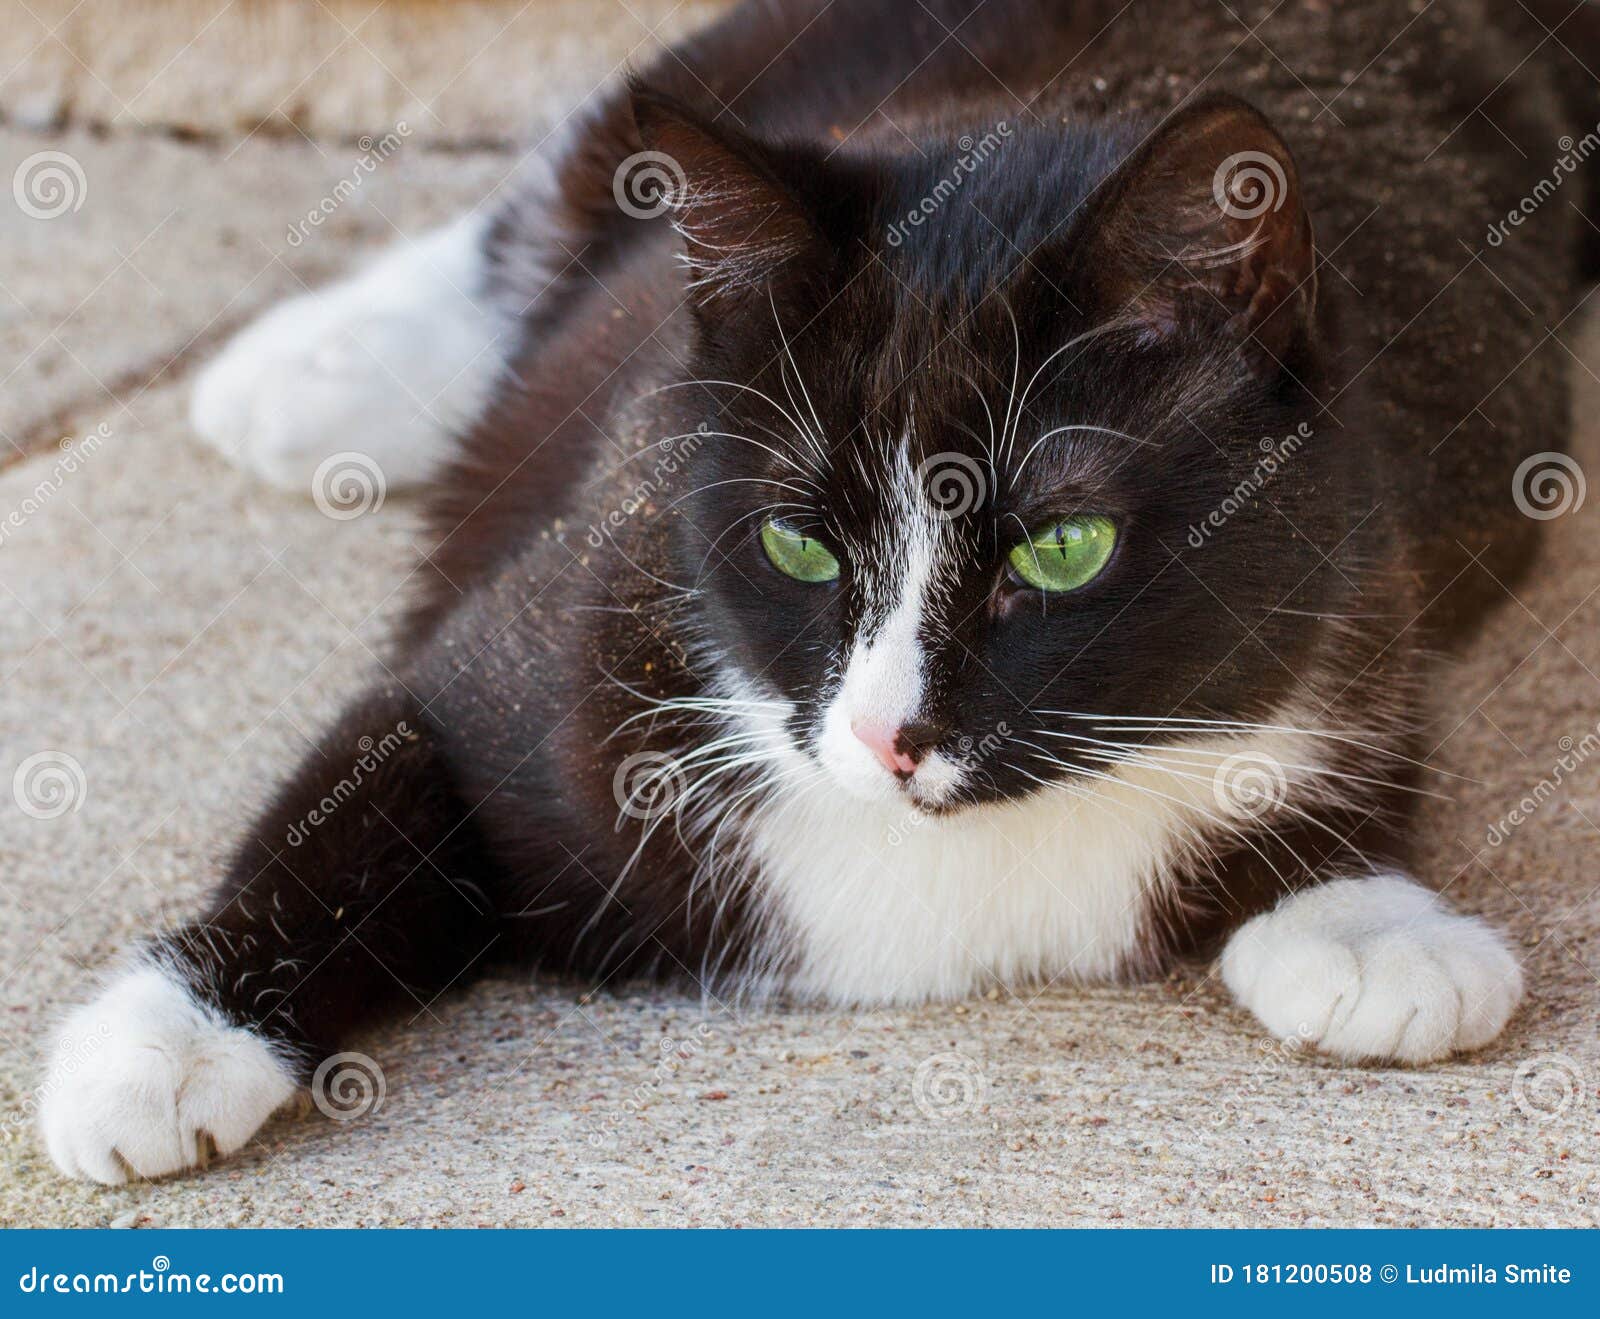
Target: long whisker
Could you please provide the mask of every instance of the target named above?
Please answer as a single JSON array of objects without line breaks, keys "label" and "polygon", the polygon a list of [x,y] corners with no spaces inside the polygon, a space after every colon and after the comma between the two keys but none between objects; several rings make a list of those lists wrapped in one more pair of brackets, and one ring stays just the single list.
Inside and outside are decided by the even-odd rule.
[{"label": "long whisker", "polygon": [[[769,285],[769,302],[784,354],[792,368],[816,428],[813,438],[819,458],[826,462],[826,447],[823,440],[824,428],[804,381],[803,376],[795,359],[776,307],[775,298]],[[788,388],[786,373],[781,373],[785,381],[786,392]],[[790,402],[794,405],[792,396]],[[797,413],[799,408],[795,405]]]},{"label": "long whisker", "polygon": [[[1385,756],[1440,775],[1471,783],[1476,781],[1411,758],[1389,748],[1332,731],[1246,721],[1209,719],[1169,716],[1121,716],[1089,712],[1038,709],[1037,714],[1079,719],[1093,724],[1114,723],[1124,732],[1216,731],[1220,733],[1261,731],[1286,733],[1340,742]],[[1352,729],[1348,731],[1367,737],[1388,737],[1396,734],[1382,730]]]},{"label": "long whisker", "polygon": [[1046,441],[1060,434],[1079,431],[1086,431],[1106,434],[1129,441],[1137,445],[1154,447],[1154,442],[1112,428],[1084,423],[1060,426],[1045,433],[1031,446],[1013,472],[1009,483],[1012,488],[1035,453]]},{"label": "long whisker", "polygon": [[[1364,861],[1370,860],[1343,834],[1326,822],[1288,800],[1276,804],[1275,809],[1282,810],[1329,835],[1337,843]],[[1215,779],[1212,775],[1187,773],[1173,767],[1168,761],[1157,762],[1162,773],[1196,783],[1214,785]],[[1138,765],[1151,763],[1147,758],[1136,756],[1119,756],[1101,752],[1084,752],[1086,756],[1121,765]],[[1255,820],[1256,827],[1264,829],[1271,834],[1280,845],[1285,845],[1279,833],[1263,820]],[[1204,764],[1190,767],[1204,769]]]},{"label": "long whisker", "polygon": [[707,565],[723,539],[730,535],[745,523],[759,517],[781,510],[796,510],[802,513],[808,512],[811,506],[790,501],[784,501],[766,504],[751,510],[733,521],[711,542],[697,569],[697,580],[703,577]]},{"label": "long whisker", "polygon": [[[1171,751],[1211,758],[1220,763],[1237,752],[1211,750],[1187,744],[1176,744],[1170,748],[1159,744],[1113,742],[1077,734],[1040,729],[1041,735],[1088,744],[1099,747],[1126,750],[1148,756]],[[1272,756],[1273,762],[1286,770],[1294,770],[1324,778],[1340,780],[1427,796],[1442,800],[1454,800],[1449,795],[1395,783],[1391,781],[1332,769],[1327,767],[1297,763]]]},{"label": "long whisker", "polygon": [[676,456],[670,445],[679,441],[695,438],[721,438],[745,442],[763,450],[778,460],[790,466],[808,485],[820,489],[806,474],[808,469],[799,465],[789,456],[748,436],[732,432],[703,430],[696,430],[663,437],[644,446],[585,482],[586,489],[620,474],[623,469],[643,458],[655,455],[665,458]]},{"label": "long whisker", "polygon": [[[676,438],[688,438],[692,436],[700,436],[732,439],[751,444],[790,466],[798,474],[801,481],[814,489],[821,489],[807,474],[810,469],[800,465],[791,456],[752,438],[741,434],[721,431],[697,431]],[[762,427],[777,438],[776,433]]]},{"label": "long whisker", "polygon": [[736,484],[754,484],[784,491],[793,494],[804,496],[808,494],[806,490],[777,479],[768,477],[733,477],[697,486],[681,495],[663,508],[662,513],[671,511],[686,499],[710,490]]},{"label": "long whisker", "polygon": [[807,434],[807,428],[791,413],[764,391],[740,382],[714,379],[696,379],[665,384],[645,392],[641,397],[647,398],[668,390],[695,386],[731,388],[754,395],[764,401],[782,416],[798,434]]},{"label": "long whisker", "polygon": [[641,565],[628,554],[614,536],[608,536],[605,541],[628,565],[643,576],[672,592],[686,598],[694,598],[700,595],[700,588],[693,586],[684,586],[668,581]]},{"label": "long whisker", "polygon": [[1009,318],[1014,340],[1014,368],[1010,386],[1005,417],[1002,424],[1002,446],[1008,464],[1015,433],[1012,424],[1012,412],[1017,399],[1017,383],[1020,376],[1021,355],[1020,332],[1014,313],[1008,300],[1001,296],[1001,304]]},{"label": "long whisker", "polygon": [[[1202,819],[1232,835],[1259,858],[1274,874],[1286,891],[1291,891],[1293,887],[1275,864],[1238,825],[1214,814],[1196,803],[1185,801],[1160,792],[1149,785],[1119,777],[1112,780],[1119,786],[1165,801],[1181,810],[1192,812]],[[1279,837],[1277,840],[1304,869],[1304,862]],[[1062,762],[1054,761],[1047,757],[1038,757],[1059,767],[1070,768]]]},{"label": "long whisker", "polygon": [[983,391],[972,377],[963,372],[963,378],[973,390],[985,412],[989,431],[987,446],[989,464],[991,471],[995,469],[997,460],[997,437],[994,416]]}]

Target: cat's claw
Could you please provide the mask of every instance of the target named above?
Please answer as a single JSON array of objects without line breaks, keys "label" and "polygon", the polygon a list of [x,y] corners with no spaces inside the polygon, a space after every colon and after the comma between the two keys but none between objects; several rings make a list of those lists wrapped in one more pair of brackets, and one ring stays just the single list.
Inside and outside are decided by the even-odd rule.
[{"label": "cat's claw", "polygon": [[1523,995],[1521,967],[1498,934],[1481,920],[1451,911],[1435,894],[1397,875],[1333,881],[1289,896],[1271,911],[1249,921],[1230,938],[1221,960],[1222,977],[1234,996],[1280,1039],[1297,1040],[1342,1060],[1422,1064],[1486,1045],[1500,1033]]},{"label": "cat's claw", "polygon": [[50,1156],[62,1173],[114,1186],[134,1177],[155,1178],[203,1165],[212,1147],[224,1156],[243,1146],[269,1116],[294,1096],[298,1088],[290,1067],[264,1040],[249,1031],[229,1025],[156,965],[140,964],[111,981],[95,999],[71,1012],[59,1032],[46,1079],[39,1093],[40,1125]]},{"label": "cat's claw", "polygon": [[275,485],[310,492],[319,465],[336,453],[358,452],[378,468],[389,491],[415,486],[432,478],[455,452],[455,437],[473,424],[487,405],[509,352],[508,322],[482,302],[484,220],[474,216],[390,251],[356,276],[279,304],[238,334],[200,374],[191,398],[190,419],[195,430],[229,459]]}]

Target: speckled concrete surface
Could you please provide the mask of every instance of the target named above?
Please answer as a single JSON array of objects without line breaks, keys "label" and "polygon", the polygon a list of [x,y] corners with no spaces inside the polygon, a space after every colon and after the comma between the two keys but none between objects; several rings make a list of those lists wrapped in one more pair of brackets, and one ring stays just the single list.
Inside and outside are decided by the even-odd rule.
[{"label": "speckled concrete surface", "polygon": [[[578,985],[496,981],[442,1001],[395,1030],[359,1043],[383,1068],[382,1107],[343,1124],[314,1111],[276,1120],[252,1149],[200,1176],[106,1191],[61,1181],[34,1140],[27,1109],[46,1023],[93,969],[155,922],[189,910],[232,832],[317,723],[371,666],[415,553],[406,503],[345,523],[249,482],[192,441],[182,418],[194,336],[207,343],[265,301],[335,268],[395,229],[412,233],[493,187],[504,157],[404,150],[372,177],[366,201],[298,250],[285,250],[284,228],[349,166],[336,151],[253,143],[238,151],[141,139],[79,142],[92,186],[83,210],[40,223],[0,210],[8,381],[1,397],[12,462],[0,478],[0,515],[31,508],[0,549],[0,1224],[332,1225],[1005,1224],[1015,1225],[1588,1224],[1600,1213],[1600,866],[1600,764],[1587,763],[1498,848],[1485,834],[1600,717],[1600,497],[1553,524],[1546,567],[1439,683],[1438,765],[1468,778],[1424,812],[1431,882],[1515,932],[1530,968],[1531,999],[1502,1040],[1478,1057],[1420,1070],[1338,1068],[1265,1038],[1202,966],[1154,986],[998,998],[922,1011],[845,1015],[800,1011],[730,1014],[686,991],[615,985],[588,1001]],[[81,807],[54,819],[29,819],[4,790],[21,761],[44,750],[69,755],[84,771]],[[1572,336],[1586,420],[1600,415],[1600,322]],[[53,440],[95,433],[106,436],[70,475]],[[2,135],[4,166],[62,139]],[[1580,456],[1595,472],[1600,432],[1580,433]]]},{"label": "speckled concrete surface", "polygon": [[529,123],[564,113],[592,84],[595,64],[606,70],[629,58],[640,60],[703,23],[730,0],[315,0],[95,0],[0,0],[0,116],[37,127],[68,123],[118,129],[173,129],[192,135],[231,137],[254,131],[351,141],[364,132],[380,134],[400,119],[408,120],[422,141],[466,146],[517,141]]}]

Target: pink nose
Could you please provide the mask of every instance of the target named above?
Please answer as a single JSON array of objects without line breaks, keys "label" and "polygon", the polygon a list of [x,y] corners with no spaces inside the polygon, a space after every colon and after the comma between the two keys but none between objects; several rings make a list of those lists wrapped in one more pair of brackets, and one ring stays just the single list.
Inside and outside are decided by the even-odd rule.
[{"label": "pink nose", "polygon": [[866,745],[887,769],[898,777],[907,778],[915,772],[919,757],[899,748],[901,741],[899,731],[859,721],[852,721],[851,728],[855,736]]}]

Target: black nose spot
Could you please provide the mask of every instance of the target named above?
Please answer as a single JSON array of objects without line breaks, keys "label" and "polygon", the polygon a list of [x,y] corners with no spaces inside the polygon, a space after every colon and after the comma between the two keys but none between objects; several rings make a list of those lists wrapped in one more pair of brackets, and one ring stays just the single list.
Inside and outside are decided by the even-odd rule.
[{"label": "black nose spot", "polygon": [[949,729],[942,724],[929,720],[919,720],[902,725],[897,734],[895,745],[896,750],[908,756],[915,762],[919,763],[929,754],[936,750],[949,734]]}]

